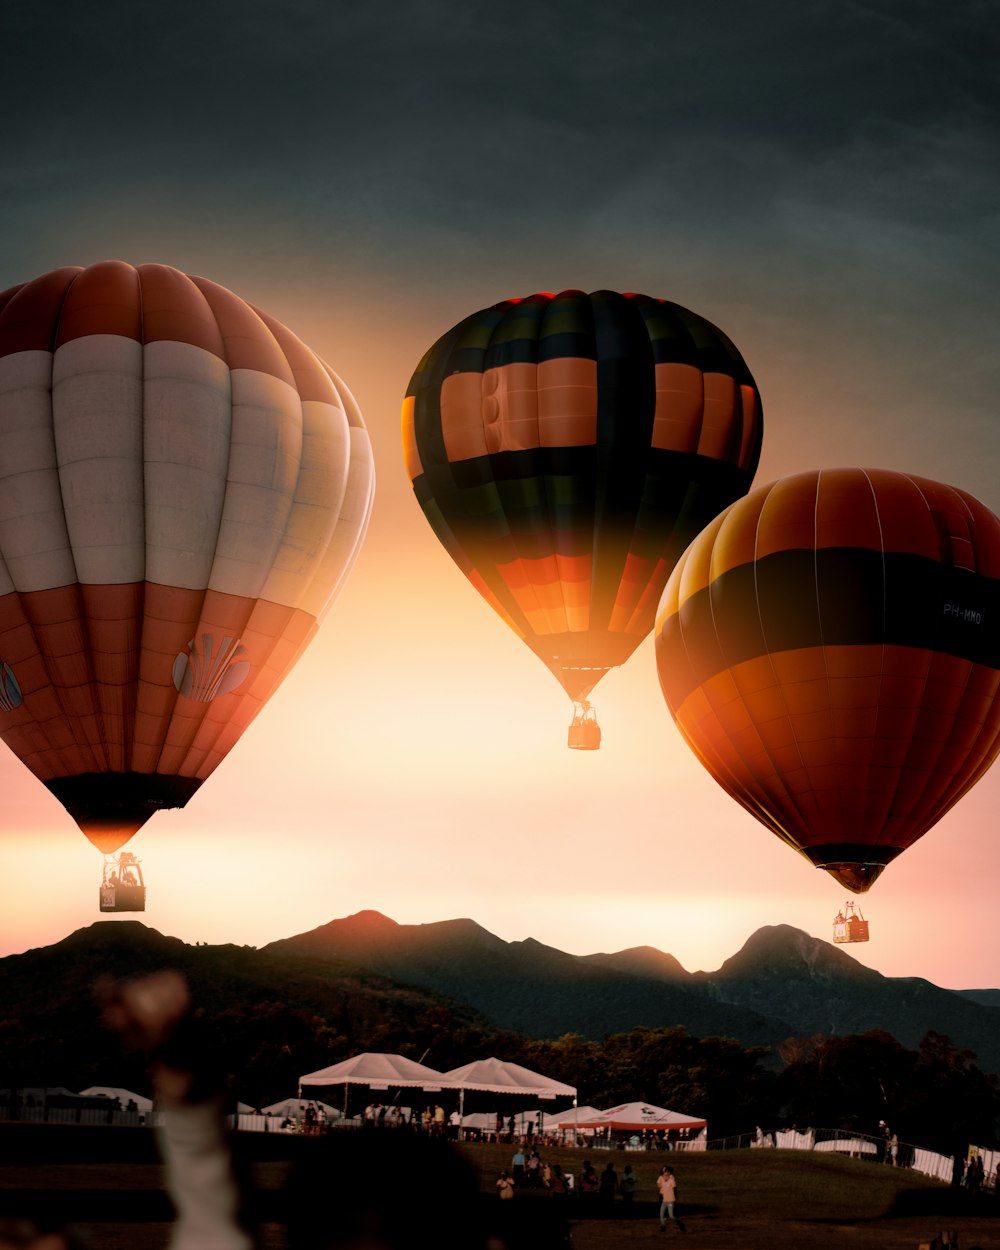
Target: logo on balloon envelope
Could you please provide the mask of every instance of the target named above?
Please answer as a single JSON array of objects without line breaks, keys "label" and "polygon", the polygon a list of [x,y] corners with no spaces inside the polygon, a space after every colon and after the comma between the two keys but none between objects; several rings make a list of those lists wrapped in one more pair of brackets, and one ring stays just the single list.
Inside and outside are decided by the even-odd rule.
[{"label": "logo on balloon envelope", "polygon": [[8,712],[22,705],[23,697],[21,690],[12,670],[8,664],[4,663],[0,667],[0,709]]},{"label": "logo on balloon envelope", "polygon": [[213,634],[205,633],[189,642],[187,650],[177,654],[172,669],[173,682],[177,690],[186,697],[199,702],[210,702],[218,696],[233,691],[241,685],[249,673],[251,663],[236,658],[247,653],[239,638],[223,637],[220,644]]}]

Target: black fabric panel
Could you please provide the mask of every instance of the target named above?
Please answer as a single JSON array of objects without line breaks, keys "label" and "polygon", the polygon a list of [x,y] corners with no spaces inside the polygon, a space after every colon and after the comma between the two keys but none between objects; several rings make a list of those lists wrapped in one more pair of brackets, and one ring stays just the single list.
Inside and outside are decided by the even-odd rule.
[{"label": "black fabric panel", "polygon": [[98,825],[144,821],[158,809],[183,807],[202,784],[201,779],[181,776],[111,771],[51,779],[44,783],[82,828]]},{"label": "black fabric panel", "polygon": [[854,864],[887,865],[900,855],[905,848],[882,845],[851,843],[832,843],[819,846],[796,847],[815,867],[825,867],[838,864]]},{"label": "black fabric panel", "polygon": [[725,669],[765,654],[826,645],[890,645],[927,649],[1000,670],[1000,582],[923,556],[848,548],[783,551],[728,571],[682,604],[679,613],[663,621],[658,647],[666,654],[686,651],[690,665],[664,664],[663,690],[670,706],[676,710],[691,691]]},{"label": "black fabric panel", "polygon": [[598,455],[594,529],[594,556],[591,595],[591,627],[607,629],[641,502],[650,453],[655,405],[655,384],[650,343],[644,322],[635,304],[612,292],[600,291],[592,295],[597,357],[598,399],[597,428]]}]

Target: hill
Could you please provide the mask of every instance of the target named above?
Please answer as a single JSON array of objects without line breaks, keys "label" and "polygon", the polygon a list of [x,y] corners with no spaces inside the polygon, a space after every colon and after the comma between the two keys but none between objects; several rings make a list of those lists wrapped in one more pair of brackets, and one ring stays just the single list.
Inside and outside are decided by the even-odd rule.
[{"label": "hill", "polygon": [[189,945],[135,921],[98,922],[52,945],[0,960],[0,997],[7,1007],[0,1025],[0,1086],[110,1084],[143,1090],[146,1078],[140,1062],[119,1057],[100,1027],[92,986],[103,976],[124,977],[171,965],[187,974],[203,1018],[205,1035],[225,1073],[238,1076],[246,1097],[284,1096],[300,1074],[365,1049],[392,1050],[434,1042],[433,1064],[445,1068],[532,1039],[558,1038],[570,1032],[594,1040],[643,1025],[653,1028],[682,1026],[695,1037],[726,1037],[775,1050],[786,1038],[885,1030],[910,1049],[930,1030],[946,1034],[959,1046],[974,1051],[985,1071],[1000,1070],[1000,1009],[992,991],[950,992],[919,978],[888,978],[859,964],[850,954],[786,925],[761,928],[717,972],[687,972],[674,957],[649,947],[578,957],[529,939],[507,943],[468,918],[405,926],[369,910],[263,947]]},{"label": "hill", "polygon": [[1000,1071],[1000,1006],[989,1000],[991,991],[976,991],[975,996],[942,989],[920,978],[891,978],[867,968],[843,950],[787,925],[761,927],[717,972],[687,972],[673,956],[644,946],[617,953],[574,956],[530,940],[506,943],[468,919],[403,926],[377,913],[365,911],[267,946],[264,951],[308,953],[318,960],[342,959],[468,1003],[500,1027],[539,1037],[556,1037],[571,1031],[593,1039],[642,1024],[652,1027],[680,1024],[697,1036],[731,1035],[744,1045],[774,1045],[790,1036],[841,1035],[883,1028],[907,1047],[915,1047],[929,1029],[948,1034],[956,1043],[975,1052],[986,1071]]}]

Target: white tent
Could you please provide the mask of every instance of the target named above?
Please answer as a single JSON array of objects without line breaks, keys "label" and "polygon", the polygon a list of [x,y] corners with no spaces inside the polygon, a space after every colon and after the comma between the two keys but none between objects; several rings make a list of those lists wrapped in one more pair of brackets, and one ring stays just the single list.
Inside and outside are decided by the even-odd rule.
[{"label": "white tent", "polygon": [[473,1062],[444,1074],[450,1082],[467,1090],[475,1090],[501,1094],[526,1095],[545,1100],[563,1097],[576,1098],[576,1088],[554,1080],[521,1066],[492,1057]]},{"label": "white tent", "polygon": [[130,1100],[135,1102],[139,1112],[144,1114],[153,1110],[153,1102],[149,1098],[120,1087],[91,1086],[86,1089],[79,1091],[81,1096],[94,1097],[105,1097],[111,1100],[118,1098],[121,1105],[121,1109],[125,1109]]},{"label": "white tent", "polygon": [[289,1117],[301,1118],[310,1102],[318,1109],[322,1109],[329,1120],[339,1119],[342,1115],[341,1111],[322,1101],[294,1098],[288,1098],[262,1108],[261,1112],[266,1115],[284,1118]]},{"label": "white tent", "polygon": [[[552,1131],[569,1132],[581,1127],[586,1120],[596,1117],[601,1117],[604,1113],[599,1109],[592,1106],[582,1106],[573,1111],[560,1113],[547,1121],[546,1128]],[[587,1132],[594,1132],[591,1127]]]},{"label": "white tent", "polygon": [[459,1083],[443,1074],[403,1056],[395,1054],[366,1052],[331,1066],[299,1077],[300,1092],[303,1088],[348,1085],[362,1085],[374,1090],[386,1090],[392,1088],[417,1088],[432,1092],[459,1088]]}]

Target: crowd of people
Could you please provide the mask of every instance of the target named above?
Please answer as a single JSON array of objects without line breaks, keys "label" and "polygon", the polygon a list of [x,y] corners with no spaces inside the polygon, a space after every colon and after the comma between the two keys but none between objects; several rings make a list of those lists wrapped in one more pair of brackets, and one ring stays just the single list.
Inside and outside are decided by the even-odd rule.
[{"label": "crowd of people", "polygon": [[[500,1200],[513,1200],[520,1191],[544,1191],[553,1199],[564,1200],[576,1197],[581,1204],[580,1213],[584,1213],[586,1203],[607,1213],[619,1203],[624,1218],[631,1217],[635,1209],[634,1203],[637,1187],[637,1178],[631,1164],[625,1164],[620,1174],[610,1159],[599,1173],[590,1160],[584,1160],[576,1175],[558,1163],[544,1161],[536,1148],[530,1148],[527,1152],[519,1145],[512,1156],[510,1169],[503,1168],[495,1184]],[[656,1181],[659,1198],[659,1219],[661,1228],[665,1230],[670,1224],[684,1232],[684,1226],[676,1216],[677,1184],[673,1168],[663,1164]]]}]

